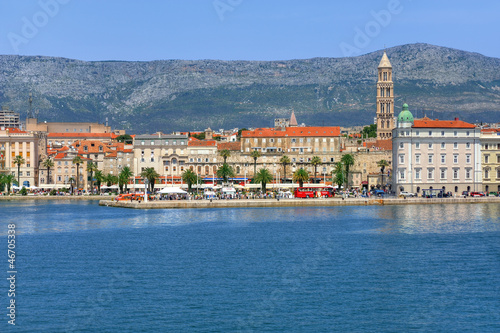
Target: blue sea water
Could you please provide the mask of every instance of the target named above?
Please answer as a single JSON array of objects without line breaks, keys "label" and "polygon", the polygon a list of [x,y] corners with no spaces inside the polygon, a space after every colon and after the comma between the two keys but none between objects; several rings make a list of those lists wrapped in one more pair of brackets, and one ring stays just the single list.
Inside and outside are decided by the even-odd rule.
[{"label": "blue sea water", "polygon": [[[5,202],[0,202],[0,246],[4,268],[0,273],[1,316],[0,331],[33,332],[409,332],[500,332],[500,206],[495,204],[324,207],[290,208],[136,210],[102,207],[91,201],[25,202]],[[10,222],[16,224],[17,239],[16,328],[7,325],[7,226]]]}]

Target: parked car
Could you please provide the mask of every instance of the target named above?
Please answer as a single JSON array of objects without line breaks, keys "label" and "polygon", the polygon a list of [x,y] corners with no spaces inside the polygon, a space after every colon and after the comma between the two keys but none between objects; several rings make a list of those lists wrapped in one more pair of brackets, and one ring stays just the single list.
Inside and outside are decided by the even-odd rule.
[{"label": "parked car", "polygon": [[414,193],[409,192],[405,191],[403,191],[399,193],[400,196],[405,197],[416,197],[416,194]]},{"label": "parked car", "polygon": [[467,191],[463,191],[461,196],[465,197],[469,196],[469,192]]},{"label": "parked car", "polygon": [[386,195],[386,194],[383,190],[375,189],[377,190],[372,190],[371,193],[372,196],[376,196],[381,197]]},{"label": "parked car", "polygon": [[497,192],[489,192],[488,196],[495,196],[493,197],[499,196],[499,193]]},{"label": "parked car", "polygon": [[484,193],[480,192],[471,192],[470,195],[472,197],[483,197],[484,195]]}]

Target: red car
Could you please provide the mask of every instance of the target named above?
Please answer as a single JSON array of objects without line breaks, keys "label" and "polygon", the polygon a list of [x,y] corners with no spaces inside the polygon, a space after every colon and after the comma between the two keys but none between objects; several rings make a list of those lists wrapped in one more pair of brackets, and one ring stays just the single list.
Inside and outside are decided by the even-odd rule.
[{"label": "red car", "polygon": [[484,193],[478,192],[470,192],[470,196],[473,197],[481,197],[485,196]]}]

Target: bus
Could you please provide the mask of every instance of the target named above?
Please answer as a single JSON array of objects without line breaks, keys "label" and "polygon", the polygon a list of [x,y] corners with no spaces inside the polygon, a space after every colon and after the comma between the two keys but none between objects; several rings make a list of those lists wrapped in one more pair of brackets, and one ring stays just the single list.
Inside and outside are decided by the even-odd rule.
[{"label": "bus", "polygon": [[295,198],[307,198],[328,197],[333,197],[335,193],[335,190],[331,187],[300,187],[295,189],[294,194]]}]

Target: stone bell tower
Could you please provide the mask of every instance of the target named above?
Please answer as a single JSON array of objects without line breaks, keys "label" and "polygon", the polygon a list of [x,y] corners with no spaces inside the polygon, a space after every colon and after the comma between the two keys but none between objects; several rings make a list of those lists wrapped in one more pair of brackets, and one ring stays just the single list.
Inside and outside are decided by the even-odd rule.
[{"label": "stone bell tower", "polygon": [[394,96],[392,76],[392,66],[385,51],[378,67],[377,96],[377,109],[376,113],[377,133],[377,140],[385,140],[392,139],[392,130],[395,126],[394,119]]}]

